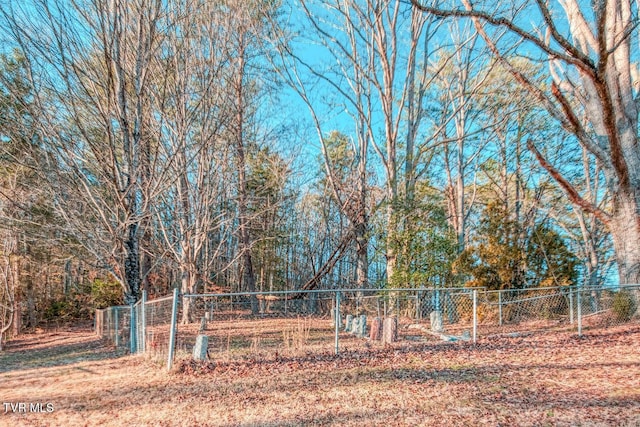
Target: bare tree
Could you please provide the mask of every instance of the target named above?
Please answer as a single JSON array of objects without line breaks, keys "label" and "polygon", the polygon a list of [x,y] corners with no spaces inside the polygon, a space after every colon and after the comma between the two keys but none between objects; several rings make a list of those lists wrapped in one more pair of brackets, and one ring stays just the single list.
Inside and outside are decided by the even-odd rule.
[{"label": "bare tree", "polygon": [[19,302],[18,275],[19,275],[18,264],[18,259],[15,253],[15,239],[12,239],[10,235],[6,235],[4,241],[2,252],[0,259],[0,351],[2,351],[5,338],[7,333],[16,322],[19,330],[20,317],[15,314],[20,312],[18,308]]},{"label": "bare tree", "polygon": [[487,91],[487,80],[494,68],[494,63],[486,60],[486,56],[477,46],[479,37],[473,29],[453,23],[448,27],[452,43],[451,54],[441,57],[434,72],[439,97],[437,109],[441,111],[436,141],[442,145],[442,155],[446,180],[445,194],[450,224],[456,233],[459,253],[464,251],[467,238],[467,223],[475,201],[475,178],[476,166],[489,140],[494,136],[495,126],[500,124],[487,122],[486,117],[480,109],[482,98]]},{"label": "bare tree", "polygon": [[16,336],[21,332],[23,311],[26,315],[26,327],[36,327],[44,312],[44,305],[52,303],[58,293],[49,287],[50,278],[59,272],[63,262],[70,260],[77,249],[73,242],[61,240],[61,236],[56,231],[60,224],[52,204],[52,196],[47,186],[42,184],[42,161],[46,158],[40,131],[34,124],[33,109],[33,92],[27,76],[26,60],[18,50],[11,55],[0,55],[0,234],[4,242],[1,253],[3,262],[2,271],[4,320],[9,319],[8,323],[2,322],[7,328],[12,325],[12,336]]},{"label": "bare tree", "polygon": [[[237,196],[239,249],[242,262],[242,277],[245,290],[253,293],[256,289],[253,255],[253,239],[250,228],[248,174],[248,149],[252,140],[250,129],[256,118],[256,108],[255,97],[263,76],[259,77],[257,72],[266,72],[260,63],[260,58],[264,58],[264,40],[268,33],[274,5],[268,1],[257,0],[241,5],[232,1],[225,4],[227,11],[226,15],[229,25],[229,50],[230,72],[225,83],[231,88],[230,95],[231,114],[233,118],[230,125],[230,143],[235,147],[235,161],[237,176]],[[257,299],[253,294],[250,298],[252,313],[258,313]]]},{"label": "bare tree", "polygon": [[[576,249],[576,253],[582,260],[584,265],[583,280],[583,285],[595,288],[600,286],[605,279],[614,261],[612,254],[611,237],[603,223],[599,221],[595,215],[580,208],[573,204],[566,206],[554,206],[549,212],[572,240]],[[576,163],[582,163],[582,184],[580,188],[584,198],[602,209],[607,209],[611,201],[607,191],[602,172],[596,159],[581,146],[576,155]]]},{"label": "bare tree", "polygon": [[[637,3],[627,0],[604,0],[596,2],[592,10],[587,10],[588,5],[572,0],[558,2],[561,10],[553,9],[553,5],[542,1],[510,3],[512,15],[494,13],[491,9],[463,0],[461,8],[454,7],[450,9],[432,7],[415,0],[411,0],[414,5],[424,11],[437,16],[472,19],[478,31],[494,54],[511,73],[584,148],[597,159],[603,170],[612,199],[611,208],[604,211],[578,191],[579,186],[554,166],[538,147],[540,143],[530,139],[528,146],[543,167],[565,192],[569,200],[581,209],[594,215],[605,224],[612,234],[621,283],[640,283],[640,148],[638,144],[638,121],[639,103],[637,80],[637,69],[632,46],[638,30],[638,18]],[[510,35],[538,50],[540,59],[547,58],[552,83],[548,89],[535,83],[525,71],[513,65],[505,54],[510,47],[493,36],[491,30],[496,27],[507,30]],[[522,26],[519,12],[538,16],[542,26],[536,28]],[[583,110],[588,121],[584,124],[580,119]]]},{"label": "bare tree", "polygon": [[[232,174],[226,165],[232,158],[222,138],[231,120],[227,118],[232,110],[226,99],[227,91],[223,80],[228,70],[228,29],[224,13],[216,6],[193,0],[173,5],[166,15],[162,45],[164,70],[154,82],[153,108],[160,120],[159,152],[155,173],[160,191],[151,208],[167,249],[178,267],[182,293],[194,293],[208,283],[212,261],[216,256],[225,237],[218,238],[218,246],[210,246],[209,239],[213,233],[223,233],[221,226],[232,219],[215,209],[229,193],[223,183],[230,180]],[[192,300],[186,298],[182,312],[184,324],[192,320]]]},{"label": "bare tree", "polygon": [[[402,163],[402,144],[406,145],[405,172],[407,194],[411,192],[419,174],[418,167],[426,156],[423,111],[423,101],[431,79],[427,72],[427,42],[432,33],[425,30],[428,20],[411,6],[406,6],[400,1],[355,0],[343,1],[301,1],[308,25],[313,31],[315,41],[320,43],[324,50],[319,58],[328,58],[327,62],[317,61],[291,49],[287,52],[296,59],[286,67],[287,76],[309,108],[325,160],[325,168],[334,196],[354,227],[359,256],[359,280],[362,284],[368,271],[368,261],[366,257],[368,217],[371,213],[367,211],[367,179],[371,169],[370,150],[377,153],[385,189],[386,222],[387,240],[385,250],[387,278],[392,278],[398,254],[396,240],[401,221],[402,191],[400,167]],[[357,160],[353,165],[358,171],[353,198],[346,198],[333,176],[332,167],[325,141],[329,131],[337,128],[325,119],[328,114],[336,116],[335,122],[348,118],[354,129],[349,133]],[[322,105],[312,94],[320,90],[326,103]]]},{"label": "bare tree", "polygon": [[4,4],[0,10],[5,24],[4,32],[25,54],[29,68],[29,77],[34,90],[35,123],[47,144],[50,175],[42,178],[55,187],[57,211],[67,222],[66,232],[87,248],[103,267],[107,268],[123,286],[127,303],[134,303],[140,296],[141,285],[140,264],[140,241],[144,231],[141,226],[148,214],[151,186],[144,168],[150,160],[147,152],[154,137],[150,124],[149,81],[153,71],[158,39],[156,26],[164,7],[162,2],[141,0],[135,2],[35,0],[28,4],[11,1]]},{"label": "bare tree", "polygon": [[[233,89],[235,98],[234,106],[235,116],[232,127],[233,141],[235,147],[238,187],[238,212],[240,249],[242,260],[243,284],[250,293],[256,290],[252,256],[252,242],[249,225],[248,210],[248,201],[246,153],[246,133],[245,129],[247,116],[247,65],[252,34],[250,33],[252,24],[249,20],[251,11],[240,8],[234,14],[238,22],[238,28],[234,28],[236,46],[232,54],[235,60],[230,84]],[[258,309],[256,297],[251,297],[252,313],[257,313]]]}]

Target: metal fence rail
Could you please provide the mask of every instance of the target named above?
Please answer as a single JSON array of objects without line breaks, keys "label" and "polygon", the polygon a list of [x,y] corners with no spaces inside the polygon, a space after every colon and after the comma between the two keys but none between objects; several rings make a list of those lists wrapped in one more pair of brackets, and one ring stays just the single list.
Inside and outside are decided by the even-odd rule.
[{"label": "metal fence rail", "polygon": [[95,325],[97,334],[106,338],[116,346],[164,360],[170,368],[176,352],[181,357],[191,357],[199,335],[207,338],[206,358],[223,361],[247,359],[265,360],[300,355],[331,353],[374,346],[405,346],[452,341],[475,341],[479,339],[539,331],[574,331],[580,336],[588,328],[604,328],[640,320],[640,285],[629,285],[615,289],[564,287],[493,291],[478,288],[361,289],[192,294],[179,295],[176,289],[173,295],[148,301],[145,295],[135,306],[120,306],[96,311]]}]

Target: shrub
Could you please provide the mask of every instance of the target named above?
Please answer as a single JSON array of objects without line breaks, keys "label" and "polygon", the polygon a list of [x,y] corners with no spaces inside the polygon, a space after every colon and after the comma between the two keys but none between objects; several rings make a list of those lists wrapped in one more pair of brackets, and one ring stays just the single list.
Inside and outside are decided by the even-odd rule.
[{"label": "shrub", "polygon": [[122,288],[117,282],[108,280],[96,279],[91,283],[91,297],[93,301],[94,308],[100,309],[123,304],[122,293]]},{"label": "shrub", "polygon": [[87,294],[80,292],[74,292],[69,295],[64,296],[48,301],[44,309],[43,317],[46,322],[56,321],[61,321],[77,319],[86,319],[90,317],[92,311],[90,307],[91,303],[89,296]]},{"label": "shrub", "polygon": [[63,318],[72,315],[73,307],[68,301],[64,300],[55,300],[50,302],[44,311],[44,316],[45,320],[49,321],[53,320],[57,318]]},{"label": "shrub", "polygon": [[630,320],[634,314],[637,308],[637,304],[633,296],[630,292],[626,291],[620,291],[614,296],[613,300],[612,309],[615,316],[616,320],[622,322],[626,322]]}]

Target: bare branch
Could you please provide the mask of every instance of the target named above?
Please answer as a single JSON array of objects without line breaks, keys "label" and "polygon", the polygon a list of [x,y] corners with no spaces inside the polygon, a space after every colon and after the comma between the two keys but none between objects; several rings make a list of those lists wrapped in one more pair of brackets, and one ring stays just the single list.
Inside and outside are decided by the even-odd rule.
[{"label": "bare branch", "polygon": [[582,197],[571,183],[565,179],[563,175],[547,161],[547,159],[542,155],[534,144],[532,140],[527,140],[527,148],[533,153],[540,164],[558,183],[568,196],[571,201],[582,209],[593,214],[604,224],[608,225],[612,219],[611,215],[602,210],[587,200]]},{"label": "bare branch", "polygon": [[574,65],[592,76],[595,72],[595,66],[590,58],[576,49],[563,37],[555,29],[554,37],[564,49],[564,44],[573,49],[568,50],[569,54],[553,49],[549,45],[544,39],[535,36],[529,31],[517,25],[511,19],[500,17],[496,17],[486,12],[482,11],[474,10],[471,4],[468,0],[463,0],[466,10],[457,9],[453,10],[442,9],[436,8],[422,4],[419,0],[411,0],[411,3],[423,11],[441,17],[471,18],[479,20],[496,27],[503,27],[527,41],[532,43],[552,58],[558,58]]}]

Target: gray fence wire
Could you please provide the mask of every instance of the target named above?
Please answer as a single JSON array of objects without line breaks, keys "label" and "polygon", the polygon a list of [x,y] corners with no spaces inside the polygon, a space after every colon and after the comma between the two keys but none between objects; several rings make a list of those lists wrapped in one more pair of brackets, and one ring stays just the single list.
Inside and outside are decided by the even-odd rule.
[{"label": "gray fence wire", "polygon": [[622,286],[619,290],[605,289],[581,289],[577,291],[577,297],[575,303],[580,314],[581,327],[592,328],[604,328],[614,326],[640,320],[640,285]]},{"label": "gray fence wire", "polygon": [[171,318],[173,310],[173,296],[168,296],[148,301],[144,291],[142,299],[132,306],[119,306],[96,310],[95,319],[95,333],[119,349],[127,350],[133,353],[143,353],[160,358],[165,358],[169,353],[169,338],[171,331]]},{"label": "gray fence wire", "polygon": [[130,342],[131,306],[113,306],[105,309],[97,309],[95,315],[95,330],[97,335],[105,339],[118,348],[128,348]]},{"label": "gray fence wire", "polygon": [[134,306],[120,306],[96,311],[96,333],[119,347],[166,361],[170,369],[175,353],[181,358],[191,358],[199,335],[207,337],[206,358],[216,361],[247,360],[265,360],[303,355],[333,353],[377,346],[408,346],[427,343],[434,344],[451,341],[474,341],[484,338],[510,336],[539,331],[575,331],[580,336],[584,330],[609,327],[640,320],[640,285],[630,285],[614,289],[571,287],[538,288],[515,290],[489,291],[485,289],[457,288],[384,289],[291,291],[215,294],[173,295],[148,301],[145,296]]}]

